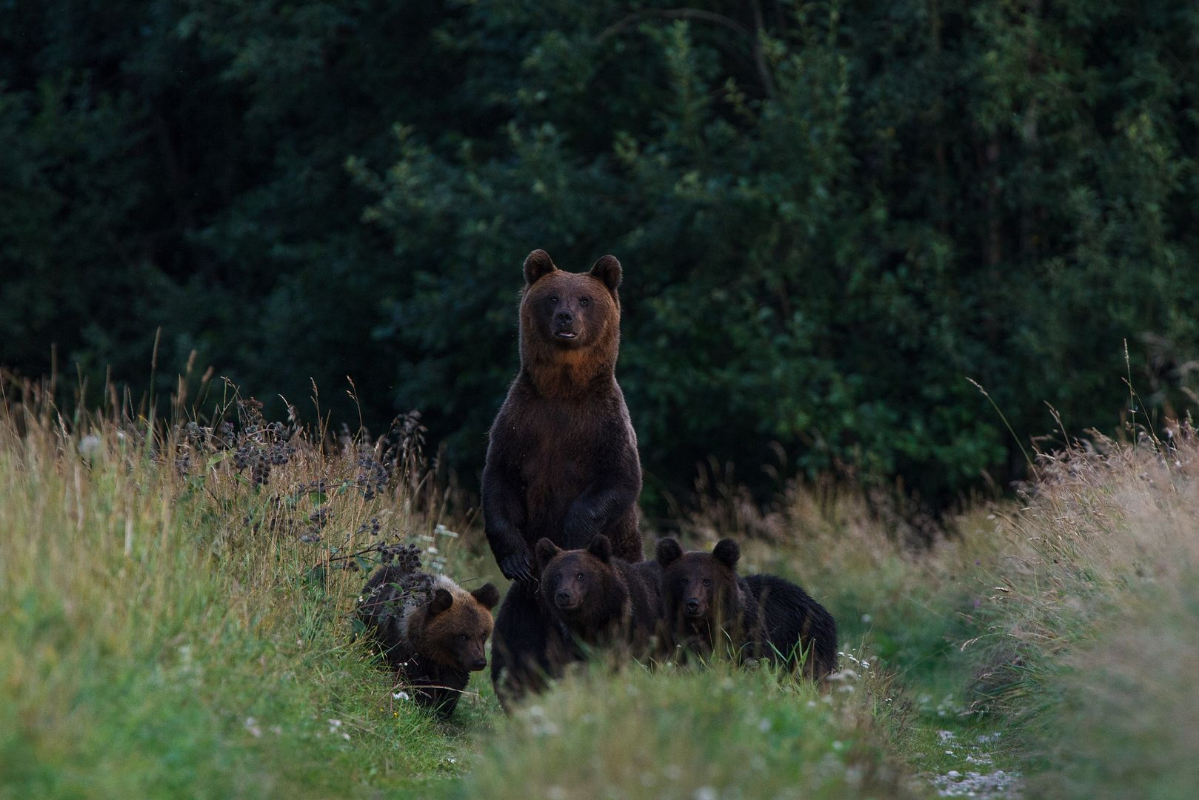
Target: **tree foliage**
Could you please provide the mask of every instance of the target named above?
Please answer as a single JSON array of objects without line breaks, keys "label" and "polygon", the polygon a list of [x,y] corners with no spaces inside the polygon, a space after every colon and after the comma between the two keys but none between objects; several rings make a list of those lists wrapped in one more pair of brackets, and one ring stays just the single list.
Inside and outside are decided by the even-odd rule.
[{"label": "tree foliage", "polygon": [[[486,428],[516,367],[515,314],[522,256],[538,246],[575,271],[611,251],[626,264],[624,344],[620,372],[652,483],[679,486],[706,455],[752,467],[785,453],[785,471],[851,470],[870,479],[897,479],[939,504],[991,475],[1001,482],[1020,472],[1020,448],[967,377],[982,383],[1021,436],[1051,429],[1050,403],[1071,433],[1112,423],[1128,412],[1182,413],[1199,340],[1195,270],[1199,200],[1199,9],[1166,0],[967,3],[612,2],[489,0],[405,3],[154,0],[144,3],[18,2],[0,11],[0,259],[0,361],[30,373],[46,370],[52,341],[61,362],[139,382],[158,326],[171,364],[182,364],[191,350],[259,395],[307,396],[311,378],[328,394],[352,375],[368,423],[419,406],[453,464],[469,476],[481,463]],[[1128,371],[1141,397],[1129,405]]]}]

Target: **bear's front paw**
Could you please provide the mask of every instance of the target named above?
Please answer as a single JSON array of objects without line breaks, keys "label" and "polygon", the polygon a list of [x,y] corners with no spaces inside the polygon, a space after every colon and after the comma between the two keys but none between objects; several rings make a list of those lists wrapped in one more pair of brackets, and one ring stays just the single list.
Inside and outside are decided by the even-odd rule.
[{"label": "bear's front paw", "polygon": [[531,571],[532,564],[528,553],[515,553],[500,560],[499,567],[504,577],[512,581],[533,582],[535,579]]}]

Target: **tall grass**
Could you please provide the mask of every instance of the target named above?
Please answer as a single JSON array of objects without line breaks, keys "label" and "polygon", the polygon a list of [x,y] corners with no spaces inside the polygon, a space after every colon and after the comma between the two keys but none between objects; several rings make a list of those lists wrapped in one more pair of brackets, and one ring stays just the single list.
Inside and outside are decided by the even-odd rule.
[{"label": "tall grass", "polygon": [[447,728],[391,696],[389,678],[366,662],[345,618],[364,579],[354,554],[392,537],[422,539],[463,578],[478,573],[470,544],[438,527],[446,501],[423,487],[417,458],[384,457],[385,445],[356,439],[325,444],[304,431],[265,425],[251,402],[232,400],[226,410],[236,424],[152,426],[143,420],[96,417],[69,431],[52,406],[27,385],[22,400],[8,398],[0,414],[0,701],[0,795],[11,797],[324,796],[356,793],[354,786],[409,788],[457,774],[462,732],[487,724],[489,699],[466,700],[458,725]]},{"label": "tall grass", "polygon": [[1028,505],[1006,521],[1016,545],[998,578],[986,640],[981,703],[1010,718],[1024,737],[1030,765],[1037,773],[1030,781],[1031,796],[1192,798],[1199,785],[1192,756],[1197,741],[1191,721],[1199,711],[1199,641],[1195,625],[1199,607],[1199,485],[1199,444],[1189,426],[1174,429],[1168,445],[1149,435],[1124,445],[1101,438],[1041,459],[1039,481],[1029,489]]},{"label": "tall grass", "polygon": [[839,620],[844,668],[826,692],[771,670],[601,668],[576,672],[505,719],[481,676],[447,725],[405,701],[353,640],[352,608],[380,542],[419,541],[428,564],[469,585],[498,577],[478,523],[423,459],[420,422],[409,416],[379,439],[262,420],[255,403],[231,391],[209,418],[155,424],[125,411],[64,421],[36,386],[4,386],[0,421],[0,797],[328,797],[380,792],[405,796],[918,797],[952,770],[1022,767],[1032,797],[1191,797],[1195,786],[1193,717],[1199,709],[1199,535],[1199,444],[1185,425],[1165,445],[1150,436],[1124,445],[1099,438],[1042,458],[1021,503],[980,503],[939,524],[893,511],[881,497],[829,484],[793,487],[766,512],[727,487],[670,525],[697,547],[729,534],[742,540],[744,570],[772,572],[797,580]]}]

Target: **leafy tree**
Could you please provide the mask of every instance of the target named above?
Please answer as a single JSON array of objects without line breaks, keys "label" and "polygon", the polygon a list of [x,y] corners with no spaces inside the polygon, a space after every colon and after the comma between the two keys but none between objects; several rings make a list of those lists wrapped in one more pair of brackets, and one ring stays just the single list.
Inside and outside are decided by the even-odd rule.
[{"label": "leafy tree", "polygon": [[1014,3],[611,2],[490,0],[430,2],[157,2],[18,4],[0,12],[0,181],[4,308],[0,309],[0,362],[37,373],[56,341],[61,362],[142,382],[155,329],[161,326],[167,363],[181,364],[192,349],[257,394],[300,400],[315,379],[337,418],[358,421],[343,380],[352,376],[367,424],[377,427],[397,411],[420,407],[450,462],[468,477],[481,465],[486,428],[516,367],[515,314],[522,256],[541,245],[565,268],[582,269],[607,251],[626,263],[625,334],[620,372],[654,487],[684,487],[705,456],[738,462],[746,479],[781,446],[787,472],[837,472],[903,484],[938,506],[989,476],[1002,483],[1024,469],[1017,441],[967,378],[981,382],[1021,437],[1054,428],[1049,402],[1073,435],[1093,425],[1108,429],[1130,405],[1127,372],[1140,393],[1136,415],[1185,412],[1199,336],[1194,314],[1196,242],[1199,10],[1162,0],[1130,6],[1096,0]]}]

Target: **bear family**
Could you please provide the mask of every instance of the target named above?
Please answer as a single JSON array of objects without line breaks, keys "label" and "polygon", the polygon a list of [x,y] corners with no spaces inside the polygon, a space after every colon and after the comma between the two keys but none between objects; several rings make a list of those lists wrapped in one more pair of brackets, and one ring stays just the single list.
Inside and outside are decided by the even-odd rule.
[{"label": "bear family", "polygon": [[599,533],[608,537],[613,556],[629,563],[643,559],[636,503],[642,485],[635,433],[615,373],[620,341],[620,301],[621,265],[614,256],[603,256],[585,274],[560,271],[546,252],[536,249],[525,260],[519,319],[520,368],[491,427],[481,489],[485,534],[503,575],[514,582],[497,614],[492,652],[492,679],[502,703],[542,684],[543,677],[556,675],[557,654],[569,645],[546,615],[537,595],[534,548],[542,537],[562,548],[582,549]]},{"label": "bear family", "polygon": [[566,655],[572,659],[584,659],[591,648],[615,647],[639,657],[649,653],[659,638],[659,626],[662,615],[661,588],[661,569],[656,561],[644,561],[633,564],[613,556],[610,542],[602,533],[595,536],[585,549],[563,550],[544,537],[536,544],[535,553],[540,574],[540,596],[544,611],[569,646]]},{"label": "bear family", "polygon": [[722,539],[710,553],[697,551],[684,553],[676,540],[667,537],[656,544],[656,559],[662,570],[662,595],[666,629],[675,647],[707,655],[718,646],[728,646],[738,658],[764,658],[782,663],[790,671],[801,663],[805,676],[820,681],[835,669],[837,650],[836,624],[832,616],[799,586],[776,576],[756,574],[741,578],[735,570],[741,551],[733,539]]},{"label": "bear family", "polygon": [[491,610],[499,602],[499,592],[491,582],[469,593],[446,576],[433,576],[394,564],[385,564],[371,576],[364,587],[358,609],[358,617],[374,640],[385,661],[413,691],[417,702],[433,709],[444,718],[452,714],[472,672],[482,670],[486,667],[485,644],[493,629]]}]

